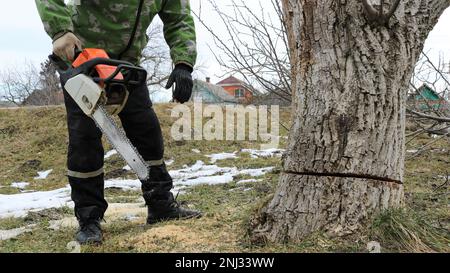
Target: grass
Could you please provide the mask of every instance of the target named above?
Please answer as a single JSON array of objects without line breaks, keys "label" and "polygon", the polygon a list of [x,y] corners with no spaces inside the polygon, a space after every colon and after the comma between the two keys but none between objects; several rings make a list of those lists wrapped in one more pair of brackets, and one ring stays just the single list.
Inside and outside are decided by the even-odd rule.
[{"label": "grass", "polygon": [[[173,221],[149,227],[145,225],[145,208],[139,204],[129,209],[130,213],[138,215],[136,219],[126,220],[111,208],[104,224],[105,240],[104,245],[83,247],[82,252],[366,252],[367,243],[374,240],[380,242],[383,252],[449,252],[450,222],[448,187],[444,179],[450,169],[450,158],[449,141],[444,139],[434,143],[430,150],[406,161],[405,181],[406,195],[406,205],[404,209],[384,212],[376,217],[368,228],[357,234],[341,238],[331,238],[319,232],[298,243],[254,245],[247,236],[250,218],[273,194],[278,182],[281,163],[279,158],[253,159],[247,154],[240,154],[238,159],[232,159],[216,162],[221,167],[254,168],[275,166],[275,170],[265,175],[260,182],[241,184],[235,182],[249,177],[245,176],[237,177],[233,183],[211,186],[203,185],[192,188],[178,198],[184,205],[204,212],[204,217],[197,220]],[[19,189],[9,187],[12,182],[30,182],[29,190],[52,190],[66,186],[65,170],[67,139],[67,132],[64,108],[59,107],[29,109],[0,110],[0,190],[0,194],[19,194]],[[72,218],[72,210],[68,208],[32,213],[25,218],[0,220],[0,230],[16,228],[36,224],[32,233],[25,233],[14,239],[0,242],[0,252],[71,252],[67,246],[73,239],[75,227],[62,228],[58,230],[49,229],[52,222]],[[169,116],[173,104],[155,105],[162,126],[166,144],[166,159],[176,160],[170,169],[178,169],[193,164],[198,160],[209,161],[205,154],[239,151],[244,148],[259,148],[260,143],[247,141],[174,141],[170,136],[170,126],[176,120]],[[105,194],[111,205],[143,202],[139,192],[108,189]],[[116,154],[105,162],[106,175],[113,176],[127,164]],[[34,180],[37,171],[54,169],[47,180]],[[427,142],[431,138],[424,136],[414,140],[408,149]],[[289,124],[290,111],[286,109],[281,112],[283,124]],[[281,137],[281,147],[286,146],[286,139]],[[201,154],[192,153],[192,149],[200,150]],[[281,135],[286,136],[287,132],[281,128]],[[133,178],[132,173],[126,173],[125,177]],[[105,141],[105,151],[110,149]]]},{"label": "grass", "polygon": [[435,217],[429,215],[422,212],[417,212],[411,209],[398,209],[384,212],[375,219],[372,228],[372,236],[380,241],[385,247],[394,251],[397,250],[403,252],[450,252],[450,244],[449,229],[445,227],[440,223],[436,221]]}]

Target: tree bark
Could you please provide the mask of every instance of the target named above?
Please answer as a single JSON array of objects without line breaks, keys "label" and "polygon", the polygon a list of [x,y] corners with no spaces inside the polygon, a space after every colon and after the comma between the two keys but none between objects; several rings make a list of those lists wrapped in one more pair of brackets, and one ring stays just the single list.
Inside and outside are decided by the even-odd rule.
[{"label": "tree bark", "polygon": [[[253,231],[254,238],[272,241],[296,241],[318,230],[338,235],[353,233],[365,224],[373,214],[385,209],[401,206],[403,201],[403,182],[405,143],[405,114],[408,85],[425,40],[443,12],[450,4],[450,0],[403,0],[386,25],[371,23],[361,1],[335,0],[283,0],[290,31],[289,37],[293,55],[294,91],[294,124],[290,133],[288,148],[283,163],[284,169],[273,200],[264,208],[254,222]],[[389,11],[392,1],[385,1],[385,12]]]}]

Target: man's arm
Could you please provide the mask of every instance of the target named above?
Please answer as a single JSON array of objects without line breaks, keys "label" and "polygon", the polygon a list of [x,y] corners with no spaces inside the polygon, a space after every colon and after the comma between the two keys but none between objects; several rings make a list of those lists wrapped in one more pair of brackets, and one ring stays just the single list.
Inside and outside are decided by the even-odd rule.
[{"label": "man's arm", "polygon": [[162,4],[162,10],[158,13],[164,24],[164,33],[165,39],[171,50],[171,56],[175,65],[180,64],[185,64],[193,68],[195,64],[197,56],[196,41],[196,36],[194,20],[191,15],[190,0],[164,0]]},{"label": "man's arm", "polygon": [[40,16],[43,22],[46,31],[50,37],[54,40],[60,37],[68,32],[73,32],[73,28],[70,9],[64,4],[64,0],[35,0],[36,5]]}]

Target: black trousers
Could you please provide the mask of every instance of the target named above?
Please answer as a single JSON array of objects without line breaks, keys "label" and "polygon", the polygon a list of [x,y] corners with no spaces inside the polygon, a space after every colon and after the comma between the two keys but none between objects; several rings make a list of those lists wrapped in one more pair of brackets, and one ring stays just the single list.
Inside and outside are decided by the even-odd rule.
[{"label": "black trousers", "polygon": [[[103,170],[104,158],[104,150],[101,140],[102,134],[91,118],[85,115],[68,93],[64,90],[65,105],[66,105],[69,136],[68,158],[67,162],[69,182],[72,190],[71,197],[75,204],[75,213],[78,218],[102,218],[108,206],[104,196],[104,174]],[[163,200],[171,197],[172,180],[163,162],[164,146],[160,124],[156,114],[153,109],[147,86],[143,85],[136,88],[129,87],[130,95],[127,103],[119,116],[127,136],[142,156],[151,166],[149,181],[142,181],[142,189],[147,202],[151,198]]]}]

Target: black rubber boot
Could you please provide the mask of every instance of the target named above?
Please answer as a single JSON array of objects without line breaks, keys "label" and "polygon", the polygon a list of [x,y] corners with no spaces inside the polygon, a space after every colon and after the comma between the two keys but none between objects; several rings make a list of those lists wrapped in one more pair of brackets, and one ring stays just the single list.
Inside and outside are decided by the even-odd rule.
[{"label": "black rubber boot", "polygon": [[179,203],[174,199],[173,194],[170,193],[169,198],[165,200],[159,200],[155,199],[147,201],[148,211],[147,224],[152,224],[164,221],[175,220],[181,220],[186,219],[199,218],[202,216],[201,212],[195,210],[191,210],[181,207]]},{"label": "black rubber boot", "polygon": [[100,222],[103,216],[100,209],[96,207],[89,207],[85,208],[77,209],[76,214],[78,219],[79,225],[79,229],[76,235],[76,241],[83,245],[88,244],[101,244],[103,240],[103,236],[101,228]]}]

